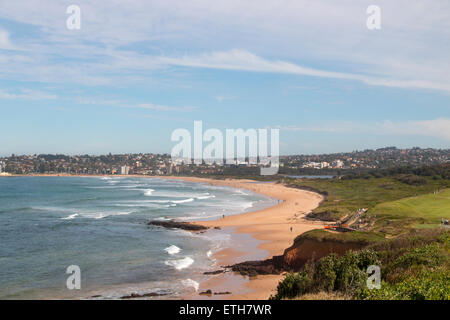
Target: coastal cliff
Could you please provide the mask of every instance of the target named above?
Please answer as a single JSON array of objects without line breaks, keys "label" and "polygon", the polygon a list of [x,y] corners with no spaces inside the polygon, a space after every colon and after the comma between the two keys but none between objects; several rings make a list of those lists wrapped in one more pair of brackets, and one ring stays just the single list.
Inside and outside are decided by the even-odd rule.
[{"label": "coastal cliff", "polygon": [[295,239],[293,244],[284,251],[283,255],[276,256],[262,261],[248,261],[229,266],[232,271],[251,276],[259,274],[279,274],[286,271],[297,271],[309,261],[314,261],[333,253],[339,256],[350,250],[361,250],[375,240],[375,236],[356,232],[349,234],[343,234],[333,233],[323,230],[313,230],[300,235]]}]

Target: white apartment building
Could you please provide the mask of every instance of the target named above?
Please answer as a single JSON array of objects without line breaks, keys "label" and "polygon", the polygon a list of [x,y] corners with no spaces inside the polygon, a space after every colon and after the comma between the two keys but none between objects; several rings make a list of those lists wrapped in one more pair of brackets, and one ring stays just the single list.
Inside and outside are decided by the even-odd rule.
[{"label": "white apartment building", "polygon": [[120,169],[120,174],[123,175],[128,175],[129,173],[129,171],[130,167],[126,166],[121,166]]}]

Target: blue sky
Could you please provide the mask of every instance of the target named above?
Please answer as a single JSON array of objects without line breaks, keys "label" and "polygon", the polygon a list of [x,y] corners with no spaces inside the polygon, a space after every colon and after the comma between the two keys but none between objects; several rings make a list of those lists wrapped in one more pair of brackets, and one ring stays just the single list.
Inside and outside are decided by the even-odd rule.
[{"label": "blue sky", "polygon": [[[281,154],[340,152],[387,146],[448,148],[450,142],[450,4],[447,0],[411,1],[266,1],[133,1],[63,1],[5,0],[0,3],[0,130],[1,140],[0,155],[46,153],[90,154],[140,152],[169,152],[174,144],[170,139],[171,132],[178,127],[193,130],[193,120],[202,120],[205,128],[280,128]],[[66,29],[66,7],[76,3],[81,9],[81,30]],[[376,3],[381,9],[381,30],[368,30],[366,7]]]}]

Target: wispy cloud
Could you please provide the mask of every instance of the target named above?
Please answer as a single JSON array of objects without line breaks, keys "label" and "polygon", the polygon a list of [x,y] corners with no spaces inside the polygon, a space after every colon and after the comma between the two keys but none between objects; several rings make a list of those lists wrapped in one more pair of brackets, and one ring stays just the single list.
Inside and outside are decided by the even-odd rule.
[{"label": "wispy cloud", "polygon": [[145,104],[141,104],[137,105],[138,108],[154,110],[159,111],[173,111],[184,112],[193,111],[197,110],[197,107],[188,106],[178,107],[167,106],[151,104],[147,103]]},{"label": "wispy cloud", "polygon": [[11,50],[9,49],[14,49],[14,47],[11,42],[10,39],[10,33],[5,30],[0,29],[0,49]]},{"label": "wispy cloud", "polygon": [[237,98],[233,96],[223,95],[219,95],[215,97],[216,101],[220,103],[224,102],[223,101],[236,99]]},{"label": "wispy cloud", "polygon": [[450,141],[450,118],[437,118],[437,119],[418,121],[409,121],[397,122],[388,120],[381,122],[370,123],[342,122],[316,125],[298,126],[276,126],[281,130],[301,132],[316,132],[339,133],[371,134],[374,135],[394,135],[421,136],[432,137],[445,140]]},{"label": "wispy cloud", "polygon": [[[47,82],[76,82],[91,85],[113,85],[138,78],[143,82],[155,76],[155,71],[173,66],[290,74],[356,81],[376,86],[429,89],[450,91],[450,63],[448,58],[450,29],[450,3],[446,0],[418,0],[413,4],[406,0],[391,1],[379,0],[382,11],[382,30],[370,33],[365,26],[366,14],[364,6],[354,1],[261,0],[244,2],[236,0],[221,1],[212,8],[207,0],[191,2],[176,0],[170,2],[130,0],[125,7],[119,0],[104,2],[78,1],[83,13],[83,28],[74,34],[65,28],[64,3],[40,0],[18,0],[0,2],[0,17],[35,28],[38,34],[38,39],[21,34],[20,41],[21,54],[34,61],[20,61],[10,56],[0,56],[0,73],[5,77]],[[0,48],[12,48],[9,31],[0,29]],[[169,56],[160,48],[162,42]],[[189,55],[180,54],[187,47]],[[142,50],[142,43],[150,50]]]},{"label": "wispy cloud", "polygon": [[56,99],[59,97],[56,95],[45,92],[37,90],[23,89],[22,89],[17,92],[7,92],[3,90],[0,90],[0,99],[15,99],[36,100],[41,100]]},{"label": "wispy cloud", "polygon": [[189,112],[198,110],[198,107],[194,106],[168,106],[150,103],[132,103],[115,99],[99,99],[82,97],[77,99],[78,103],[82,104],[97,105],[115,106],[116,107],[127,108],[144,109],[165,112]]},{"label": "wispy cloud", "polygon": [[412,88],[435,89],[439,90],[450,91],[450,83],[437,82],[438,83],[415,79],[407,80],[386,78],[360,74],[330,71],[306,67],[298,64],[280,60],[269,60],[265,59],[245,50],[234,49],[229,51],[208,53],[194,56],[186,55],[178,58],[164,57],[157,58],[162,63],[179,66],[230,70],[289,74],[293,74],[317,77],[347,80],[353,80],[363,82],[370,85],[394,87],[407,88]]}]

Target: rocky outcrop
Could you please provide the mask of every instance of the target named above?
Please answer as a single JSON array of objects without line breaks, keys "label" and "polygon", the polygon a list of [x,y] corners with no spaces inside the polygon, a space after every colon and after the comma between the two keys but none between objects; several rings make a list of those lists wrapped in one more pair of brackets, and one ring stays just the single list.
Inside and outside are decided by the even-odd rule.
[{"label": "rocky outcrop", "polygon": [[166,221],[155,220],[153,221],[148,222],[148,225],[158,226],[166,228],[175,229],[181,229],[191,231],[203,231],[207,229],[208,229],[208,227],[191,223],[187,222],[178,222],[174,220]]},{"label": "rocky outcrop", "polygon": [[225,270],[224,269],[220,269],[218,270],[206,272],[202,273],[205,275],[215,275],[220,274],[225,272]]}]

